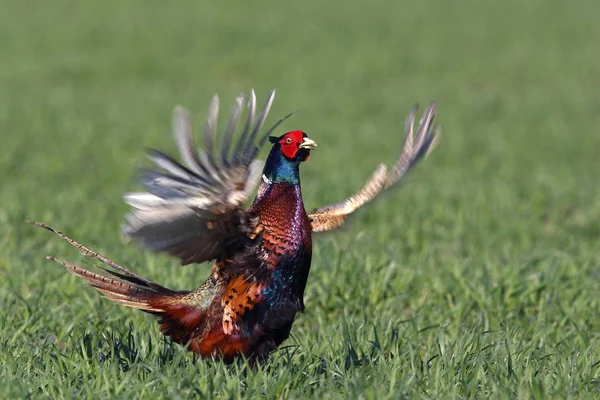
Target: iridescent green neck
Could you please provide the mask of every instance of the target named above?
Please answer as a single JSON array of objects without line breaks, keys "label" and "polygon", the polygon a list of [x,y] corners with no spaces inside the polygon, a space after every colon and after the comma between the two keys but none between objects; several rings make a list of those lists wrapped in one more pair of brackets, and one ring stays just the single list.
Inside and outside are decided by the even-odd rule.
[{"label": "iridescent green neck", "polygon": [[299,170],[299,161],[287,159],[281,152],[279,148],[274,147],[271,151],[267,159],[263,172],[263,176],[271,183],[283,183],[298,184],[300,183]]}]

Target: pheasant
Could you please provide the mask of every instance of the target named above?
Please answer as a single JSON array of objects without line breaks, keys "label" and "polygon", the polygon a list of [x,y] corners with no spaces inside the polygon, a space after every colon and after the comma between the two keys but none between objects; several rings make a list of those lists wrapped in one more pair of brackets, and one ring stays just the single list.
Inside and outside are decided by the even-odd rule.
[{"label": "pheasant", "polygon": [[[434,102],[426,109],[415,132],[416,105],[409,113],[405,125],[406,135],[400,157],[391,169],[382,164],[377,167],[362,189],[343,201],[306,212],[302,198],[299,167],[318,146],[304,131],[296,130],[277,136],[269,136],[289,115],[281,119],[265,132],[261,132],[276,94],[272,90],[263,108],[257,115],[255,93],[251,91],[248,103],[242,94],[237,98],[219,146],[215,146],[219,105],[217,95],[211,100],[204,132],[204,149],[196,149],[189,112],[180,107],[175,107],[173,121],[174,135],[184,166],[160,151],[148,150],[149,158],[163,171],[147,170],[140,177],[147,192],[125,193],[124,200],[133,208],[122,228],[126,236],[154,251],[166,253],[181,260],[182,265],[214,261],[210,275],[203,285],[192,291],[172,290],[150,281],[42,223],[32,223],[57,234],[79,250],[83,255],[93,257],[105,265],[101,268],[106,274],[96,273],[62,260],[50,257],[113,301],[158,316],[162,333],[202,357],[217,357],[228,363],[241,356],[252,362],[264,361],[289,335],[297,313],[305,310],[303,297],[311,264],[313,233],[328,231],[341,226],[347,217],[385,191],[397,185],[403,176],[433,149],[439,135],[433,124],[436,108]],[[273,144],[265,164],[256,157],[267,140]],[[249,208],[243,208],[259,181],[257,197]],[[245,107],[248,115],[241,122]]]}]

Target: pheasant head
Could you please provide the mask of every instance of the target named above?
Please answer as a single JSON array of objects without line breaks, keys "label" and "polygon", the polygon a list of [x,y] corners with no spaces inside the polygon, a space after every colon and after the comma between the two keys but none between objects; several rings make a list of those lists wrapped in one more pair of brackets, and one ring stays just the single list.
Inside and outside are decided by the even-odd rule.
[{"label": "pheasant head", "polygon": [[271,136],[269,139],[273,146],[267,159],[264,169],[264,176],[269,182],[276,183],[280,183],[285,182],[295,184],[299,183],[299,167],[300,163],[307,160],[310,154],[310,151],[317,148],[316,142],[308,138],[307,134],[298,130],[292,131],[278,137]]}]

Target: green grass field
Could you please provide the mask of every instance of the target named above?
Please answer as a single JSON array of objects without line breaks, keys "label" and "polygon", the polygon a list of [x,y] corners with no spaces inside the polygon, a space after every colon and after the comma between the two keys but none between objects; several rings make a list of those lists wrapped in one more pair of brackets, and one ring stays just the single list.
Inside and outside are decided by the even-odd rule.
[{"label": "green grass field", "polygon": [[[592,398],[600,396],[600,199],[598,188],[600,168],[600,30],[598,1],[424,1],[350,2],[346,1],[258,2],[66,1],[1,1],[0,28],[0,398],[362,398]],[[137,187],[132,181],[135,168],[146,164],[144,146],[176,151],[170,132],[171,109],[177,103],[192,109],[197,124],[202,123],[210,97],[218,91],[227,110],[236,94],[254,87],[262,102],[271,87],[279,91],[269,122],[292,110],[300,110],[279,130],[304,129],[320,146],[301,170],[307,209],[340,199],[357,189],[380,161],[392,163],[401,147],[404,117],[414,103],[436,99],[444,135],[436,151],[408,177],[402,186],[357,215],[341,231],[316,237],[312,268],[305,296],[308,310],[297,319],[290,339],[258,370],[199,360],[162,338],[153,317],[112,304],[43,257],[50,254],[81,263],[89,262],[57,237],[23,222],[28,219],[45,221],[148,278],[175,289],[192,289],[208,276],[209,265],[179,268],[176,261],[124,244],[118,230],[127,209],[120,195]]]}]

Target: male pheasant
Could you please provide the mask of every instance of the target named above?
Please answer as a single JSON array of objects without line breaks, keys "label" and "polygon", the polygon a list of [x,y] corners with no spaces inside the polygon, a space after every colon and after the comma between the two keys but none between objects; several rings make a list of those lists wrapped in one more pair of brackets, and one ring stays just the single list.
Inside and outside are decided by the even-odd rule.
[{"label": "male pheasant", "polygon": [[[318,145],[298,129],[277,137],[269,136],[286,117],[280,120],[264,134],[261,130],[274,99],[274,90],[256,117],[256,98],[252,90],[247,106],[247,117],[238,139],[233,140],[244,109],[244,96],[238,97],[218,150],[214,146],[219,105],[218,96],[212,99],[205,128],[204,149],[196,150],[188,112],[178,106],[174,111],[174,134],[184,166],[161,152],[150,150],[149,157],[164,172],[146,171],[141,180],[147,192],[125,194],[124,199],[133,209],[123,228],[124,234],[155,251],[164,252],[180,259],[183,265],[215,260],[211,274],[203,285],[192,291],[170,290],[138,275],[42,223],[35,224],[54,232],[68,241],[85,255],[95,258],[107,266],[101,268],[111,276],[102,275],[53,257],[48,258],[58,262],[115,302],[159,316],[161,332],[202,357],[217,357],[229,362],[242,355],[252,362],[263,360],[288,337],[296,314],[304,310],[303,296],[311,264],[313,232],[321,232],[339,227],[349,215],[395,184],[433,148],[439,135],[433,124],[436,108],[433,102],[426,110],[414,133],[415,108],[408,114],[403,150],[395,165],[389,170],[381,163],[362,189],[344,201],[306,212],[301,193],[299,166]],[[262,162],[255,157],[267,139],[273,144],[261,174]],[[258,195],[247,211],[243,206],[259,180]]]}]

